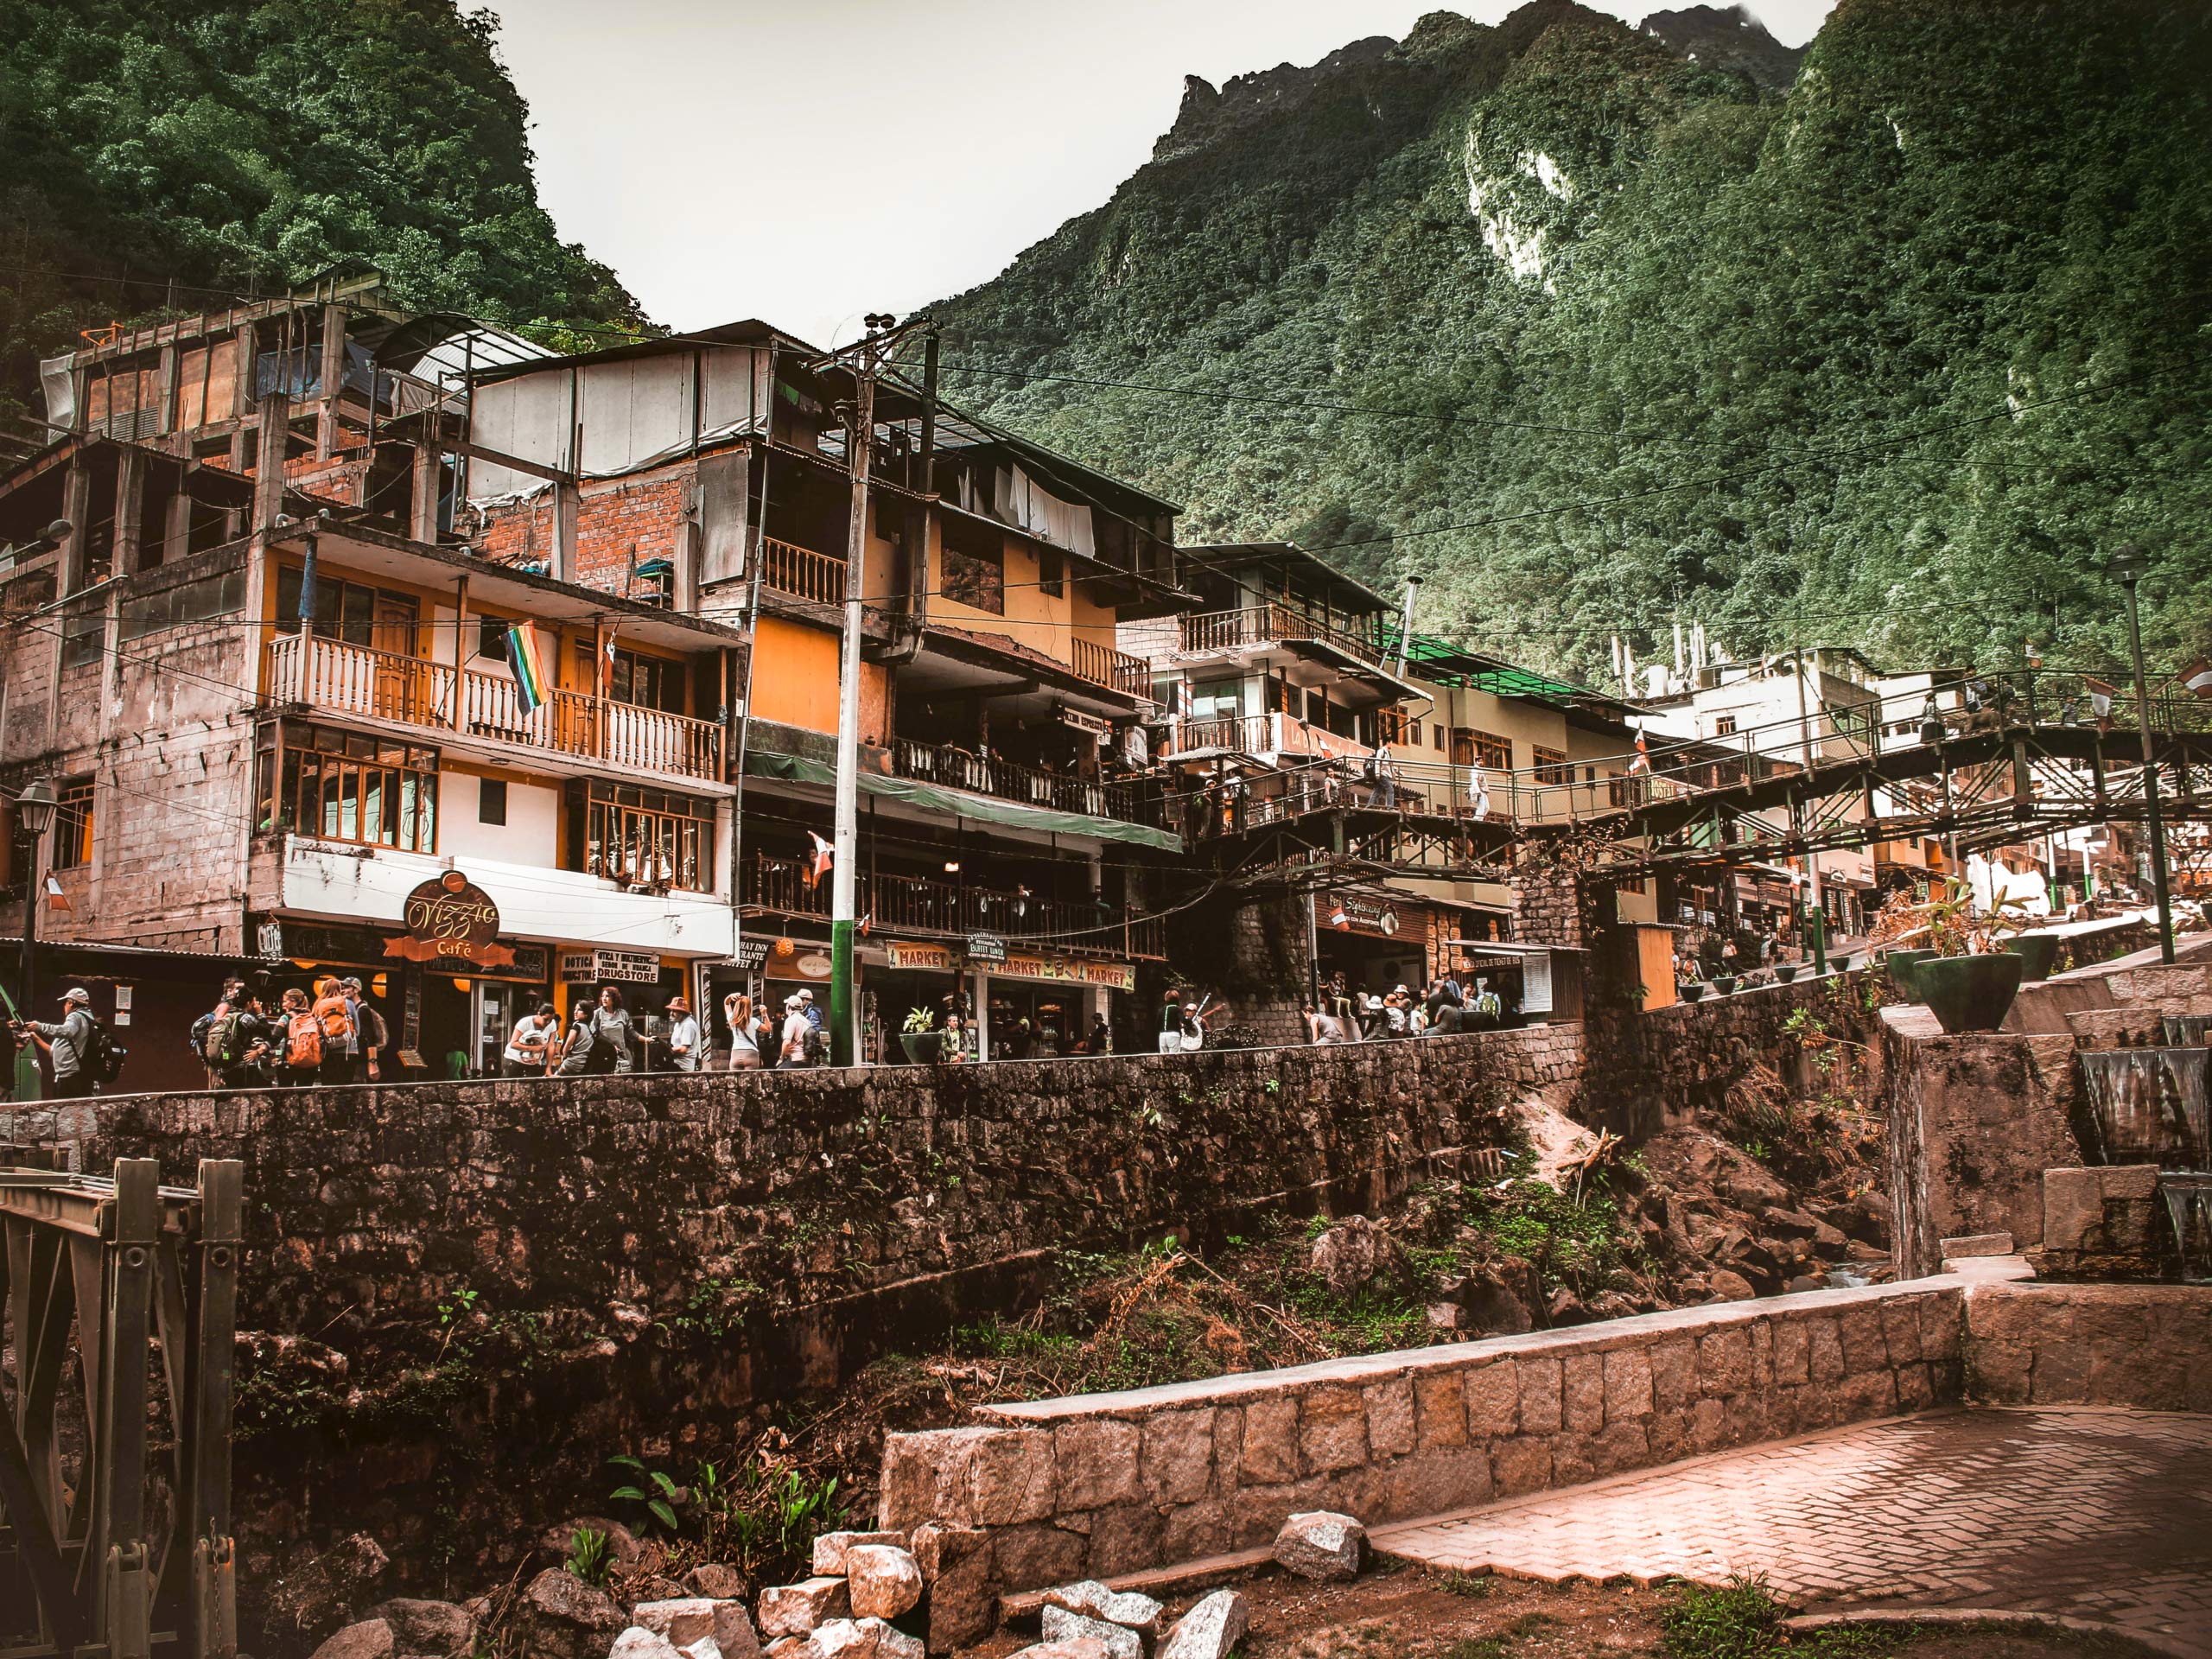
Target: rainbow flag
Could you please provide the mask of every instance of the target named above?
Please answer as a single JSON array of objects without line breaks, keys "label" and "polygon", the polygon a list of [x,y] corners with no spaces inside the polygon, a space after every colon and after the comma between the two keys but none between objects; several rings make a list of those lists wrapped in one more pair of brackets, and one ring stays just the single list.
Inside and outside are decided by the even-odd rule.
[{"label": "rainbow flag", "polygon": [[511,625],[508,632],[508,657],[524,715],[530,715],[544,703],[550,694],[550,682],[544,670],[533,629],[527,622]]}]

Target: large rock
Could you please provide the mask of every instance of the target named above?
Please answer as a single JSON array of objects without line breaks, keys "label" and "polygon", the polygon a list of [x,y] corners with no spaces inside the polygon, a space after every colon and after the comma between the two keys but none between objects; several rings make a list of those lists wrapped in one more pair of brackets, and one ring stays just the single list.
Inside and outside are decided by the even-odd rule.
[{"label": "large rock", "polygon": [[633,1624],[664,1636],[677,1648],[687,1648],[703,1638],[711,1639],[725,1659],[753,1659],[760,1649],[753,1626],[741,1603],[733,1599],[695,1597],[639,1603],[631,1611]]},{"label": "large rock", "polygon": [[392,1628],[380,1618],[345,1625],[315,1649],[312,1659],[397,1659],[397,1643]]},{"label": "large rock", "polygon": [[319,1551],[302,1548],[289,1554],[269,1592],[270,1623],[303,1632],[329,1631],[354,1619],[390,1566],[388,1555],[373,1537],[365,1532],[351,1535]]},{"label": "large rock", "polygon": [[904,1549],[910,1548],[909,1535],[903,1532],[842,1530],[819,1535],[812,1543],[811,1573],[818,1577],[834,1577],[847,1573],[847,1553],[855,1546],[888,1546]]},{"label": "large rock", "polygon": [[803,1650],[804,1659],[925,1659],[924,1643],[882,1620],[873,1617],[855,1620],[840,1618],[825,1621],[808,1636]]},{"label": "large rock", "polygon": [[982,1640],[997,1628],[999,1605],[993,1581],[994,1554],[990,1533],[982,1529],[944,1526],[931,1522],[914,1529],[912,1550],[927,1586],[926,1647],[933,1654],[948,1653]]},{"label": "large rock", "polygon": [[1109,1659],[1104,1643],[1090,1638],[1074,1637],[1055,1642],[1039,1642],[1017,1650],[1007,1659]]},{"label": "large rock", "polygon": [[1043,1592],[1043,1605],[1060,1607],[1075,1613],[1137,1630],[1149,1639],[1157,1639],[1164,1629],[1166,1610],[1163,1603],[1137,1592],[1116,1592],[1099,1580],[1085,1580],[1051,1588]]},{"label": "large rock", "polygon": [[1243,1638],[1249,1623],[1249,1605],[1239,1592],[1221,1589],[1199,1600],[1171,1630],[1157,1650],[1156,1659],[1225,1659]]},{"label": "large rock", "polygon": [[469,1659],[476,1644],[477,1620],[467,1610],[449,1602],[410,1599],[394,1599],[371,1610],[370,1618],[384,1620],[392,1630],[397,1659]]},{"label": "large rock", "polygon": [[607,1541],[609,1559],[614,1565],[626,1568],[633,1566],[641,1559],[645,1547],[633,1532],[617,1521],[604,1516],[578,1516],[546,1529],[539,1537],[539,1547],[563,1563],[569,1559],[576,1531],[587,1528],[603,1535]]},{"label": "large rock", "polygon": [[1344,1218],[1321,1234],[1312,1247],[1311,1267],[1324,1277],[1333,1294],[1347,1296],[1378,1278],[1395,1274],[1403,1268],[1403,1255],[1389,1234],[1364,1216],[1356,1214]]},{"label": "large rock", "polygon": [[747,1592],[747,1584],[743,1575],[735,1569],[724,1564],[709,1562],[695,1566],[683,1574],[683,1586],[695,1594],[717,1599],[745,1598]]},{"label": "large rock", "polygon": [[760,1635],[772,1638],[785,1636],[807,1637],[826,1621],[846,1619],[851,1611],[848,1585],[844,1578],[816,1577],[797,1584],[771,1587],[762,1592],[757,1609]]},{"label": "large rock", "polygon": [[607,1659],[684,1659],[678,1649],[663,1634],[641,1626],[633,1625],[622,1630],[611,1647]]},{"label": "large rock", "polygon": [[1083,1615],[1048,1603],[1041,1609],[1041,1634],[1048,1643],[1085,1638],[1100,1643],[1105,1649],[1109,1659],[1144,1659],[1144,1642],[1136,1631],[1112,1623]]},{"label": "large rock", "polygon": [[1348,1580],[1357,1577],[1366,1542],[1365,1529],[1357,1519],[1334,1511],[1295,1512],[1287,1518],[1275,1540],[1272,1554],[1278,1564],[1304,1578],[1319,1580]]},{"label": "large rock", "polygon": [[618,1605],[607,1593],[559,1567],[541,1572],[524,1590],[513,1618],[524,1651],[533,1659],[604,1659],[614,1640],[629,1625]]},{"label": "large rock", "polygon": [[885,1544],[855,1543],[846,1550],[844,1559],[851,1611],[858,1618],[894,1618],[913,1608],[921,1599],[924,1581],[913,1555],[905,1548]]}]

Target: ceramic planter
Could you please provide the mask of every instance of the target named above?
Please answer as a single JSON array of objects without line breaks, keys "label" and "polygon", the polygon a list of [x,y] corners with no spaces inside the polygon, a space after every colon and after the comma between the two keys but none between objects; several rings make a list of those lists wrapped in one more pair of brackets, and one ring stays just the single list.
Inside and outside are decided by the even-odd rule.
[{"label": "ceramic planter", "polygon": [[1682,1001],[1694,1003],[1702,999],[1707,988],[1704,982],[1686,982],[1679,987],[1679,994]]},{"label": "ceramic planter", "polygon": [[1717,975],[1712,979],[1711,983],[1717,995],[1725,995],[1732,994],[1737,983],[1736,976],[1728,975]]},{"label": "ceramic planter", "polygon": [[1915,980],[1915,970],[1919,963],[1936,958],[1937,952],[1926,949],[1891,950],[1885,958],[1890,977],[1902,993],[1915,1000],[1923,1000]]},{"label": "ceramic planter", "polygon": [[1777,963],[1773,970],[1777,982],[1786,984],[1793,982],[1798,974],[1800,965],[1791,963]]},{"label": "ceramic planter", "polygon": [[1947,1033],[1998,1031],[2021,984],[2024,960],[2015,952],[1990,952],[1977,956],[1931,957],[1918,963],[1913,970],[1924,1001]]},{"label": "ceramic planter", "polygon": [[2048,934],[2021,934],[2008,941],[2010,950],[2022,957],[2024,963],[2023,979],[2024,982],[2040,982],[2047,978],[2054,967],[2061,940],[2057,936]]},{"label": "ceramic planter", "polygon": [[940,1058],[945,1033],[939,1031],[900,1033],[900,1043],[910,1062],[916,1064],[933,1064]]}]

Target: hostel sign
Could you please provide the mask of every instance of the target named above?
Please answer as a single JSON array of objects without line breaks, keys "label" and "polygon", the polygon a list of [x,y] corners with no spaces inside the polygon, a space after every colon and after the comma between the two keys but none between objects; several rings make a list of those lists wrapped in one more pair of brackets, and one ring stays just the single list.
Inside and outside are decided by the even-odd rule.
[{"label": "hostel sign", "polygon": [[474,967],[502,967],[514,963],[513,949],[496,943],[500,915],[493,900],[458,870],[449,870],[417,886],[408,894],[402,909],[405,935],[385,941],[385,956],[415,962],[442,962]]}]

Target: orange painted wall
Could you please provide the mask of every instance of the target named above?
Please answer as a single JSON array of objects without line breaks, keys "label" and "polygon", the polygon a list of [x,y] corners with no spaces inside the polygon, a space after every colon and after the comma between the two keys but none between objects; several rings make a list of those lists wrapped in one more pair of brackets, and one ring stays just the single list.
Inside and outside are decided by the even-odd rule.
[{"label": "orange painted wall", "polygon": [[[839,641],[836,634],[765,614],[760,618],[755,635],[751,712],[753,717],[827,734],[836,731]],[[880,665],[862,662],[861,672],[861,737],[866,743],[881,742],[885,731],[886,670]]]}]

